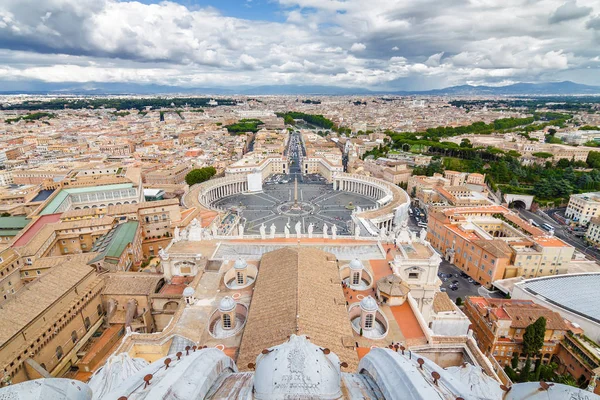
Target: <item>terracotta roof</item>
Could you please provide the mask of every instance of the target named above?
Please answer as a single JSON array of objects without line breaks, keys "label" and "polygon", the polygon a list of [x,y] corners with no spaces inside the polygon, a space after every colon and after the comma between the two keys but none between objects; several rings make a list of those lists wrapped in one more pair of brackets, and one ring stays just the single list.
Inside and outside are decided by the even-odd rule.
[{"label": "terracotta roof", "polygon": [[78,262],[82,264],[87,264],[89,260],[93,259],[98,253],[89,252],[88,253],[76,254],[64,255],[40,258],[35,260],[32,265],[24,265],[21,269],[21,271],[51,268],[62,264],[68,262]]},{"label": "terracotta roof", "polygon": [[148,295],[156,293],[159,283],[163,278],[162,274],[158,275],[142,272],[120,272],[118,273],[109,273],[104,275],[105,287],[102,293],[105,295]]},{"label": "terracotta roof", "polygon": [[449,297],[446,292],[437,292],[434,297],[433,304],[433,309],[435,313],[456,311],[456,307],[452,301]]},{"label": "terracotta roof", "polygon": [[262,350],[283,343],[291,334],[308,335],[316,345],[328,348],[339,356],[340,360],[348,363],[350,370],[354,370],[358,363],[358,358],[353,348],[344,346],[344,341],[354,343],[353,333],[348,316],[335,255],[311,248],[284,248],[264,254],[262,258],[247,321],[242,340],[237,364],[243,370],[251,362],[255,362],[257,356]]},{"label": "terracotta roof", "polygon": [[[47,273],[32,282],[10,299],[0,306],[0,347],[4,344],[57,301],[88,275],[94,273],[94,269],[77,261],[60,264]],[[69,304],[65,304],[65,309]]]},{"label": "terracotta roof", "polygon": [[492,240],[476,240],[472,242],[483,250],[491,254],[496,257],[509,257],[512,253],[511,247],[502,240],[494,239]]},{"label": "terracotta roof", "polygon": [[542,306],[535,304],[527,305],[529,304],[505,304],[504,309],[511,318],[511,327],[516,328],[525,328],[535,322],[539,317],[546,317],[546,328],[554,330],[567,330],[567,327],[563,319],[559,313],[550,310]]}]

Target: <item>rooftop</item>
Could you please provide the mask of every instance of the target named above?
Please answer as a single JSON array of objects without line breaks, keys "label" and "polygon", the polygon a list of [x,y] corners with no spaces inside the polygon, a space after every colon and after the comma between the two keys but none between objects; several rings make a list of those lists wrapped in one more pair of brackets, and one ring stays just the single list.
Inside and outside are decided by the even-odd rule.
[{"label": "rooftop", "polygon": [[[15,335],[41,314],[89,274],[93,273],[94,269],[79,262],[70,261],[56,266],[46,274],[32,282],[15,296],[0,306],[0,341],[0,346],[2,346]],[[65,308],[69,306],[66,302]]]},{"label": "rooftop", "polygon": [[99,253],[97,257],[91,260],[90,263],[96,262],[106,257],[113,258],[119,258],[128,244],[133,242],[139,223],[138,221],[130,221],[119,225],[97,240],[94,244],[92,251]]},{"label": "rooftop", "polygon": [[583,274],[571,274],[531,279],[515,284],[530,293],[537,296],[550,303],[565,309],[600,324],[600,314],[598,289],[600,286],[600,273],[585,273]]},{"label": "rooftop", "polygon": [[326,347],[339,355],[341,360],[347,362],[350,369],[355,369],[358,362],[356,352],[345,344],[346,339],[354,343],[353,334],[347,312],[337,264],[333,255],[317,249],[300,247],[302,248],[285,248],[264,254],[259,267],[260,272],[256,282],[247,322],[240,347],[238,365],[245,369],[247,364],[254,361],[261,351],[285,341],[290,334],[307,335],[319,346]]}]

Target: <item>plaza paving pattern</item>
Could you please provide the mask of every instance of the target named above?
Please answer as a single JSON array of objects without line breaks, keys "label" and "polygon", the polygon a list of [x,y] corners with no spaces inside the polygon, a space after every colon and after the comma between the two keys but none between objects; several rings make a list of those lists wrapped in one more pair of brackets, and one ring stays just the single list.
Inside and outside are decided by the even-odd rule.
[{"label": "plaza paving pattern", "polygon": [[298,210],[293,210],[294,198],[294,184],[291,180],[290,183],[263,185],[263,192],[252,194],[240,194],[226,197],[215,202],[214,205],[222,208],[235,210],[239,212],[244,221],[245,232],[251,234],[259,234],[260,225],[264,222],[268,235],[271,224],[275,224],[277,233],[284,233],[284,226],[289,223],[290,235],[295,236],[294,226],[299,220],[302,225],[302,233],[306,235],[309,224],[313,223],[313,233],[322,233],[324,223],[329,226],[328,232],[331,236],[331,228],[335,223],[338,235],[350,234],[349,223],[351,216],[352,210],[347,207],[350,203],[363,209],[376,206],[375,200],[364,196],[348,192],[334,191],[331,184],[315,182],[311,183],[298,183],[298,202],[300,206]]}]

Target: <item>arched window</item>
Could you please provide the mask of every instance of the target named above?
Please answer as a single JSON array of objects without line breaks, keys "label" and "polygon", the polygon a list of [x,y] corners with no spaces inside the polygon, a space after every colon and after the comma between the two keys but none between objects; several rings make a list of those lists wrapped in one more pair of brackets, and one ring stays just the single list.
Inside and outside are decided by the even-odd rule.
[{"label": "arched window", "polygon": [[162,214],[162,220],[166,220],[167,218],[166,214]]},{"label": "arched window", "polygon": [[156,215],[154,215],[154,221],[158,221],[159,219],[160,218]]},{"label": "arched window", "polygon": [[360,274],[357,272],[353,274],[353,278],[352,283],[354,285],[358,285],[360,281]]},{"label": "arched window", "polygon": [[237,283],[241,285],[244,283],[244,277],[242,272],[237,272]]},{"label": "arched window", "polygon": [[89,317],[86,317],[84,320],[84,325],[86,330],[88,330],[90,328],[91,324]]},{"label": "arched window", "polygon": [[226,329],[231,329],[231,318],[229,314],[224,314],[223,317],[223,327]]},{"label": "arched window", "polygon": [[56,356],[59,361],[63,356],[63,350],[61,346],[57,346],[56,351]]},{"label": "arched window", "polygon": [[99,304],[97,306],[97,312],[98,316],[101,316],[103,313],[102,306],[103,305]]},{"label": "arched window", "polygon": [[78,339],[78,336],[76,331],[75,330],[71,332],[71,339],[73,343],[76,343]]},{"label": "arched window", "polygon": [[367,314],[367,316],[365,318],[365,329],[369,329],[373,327],[373,314]]}]

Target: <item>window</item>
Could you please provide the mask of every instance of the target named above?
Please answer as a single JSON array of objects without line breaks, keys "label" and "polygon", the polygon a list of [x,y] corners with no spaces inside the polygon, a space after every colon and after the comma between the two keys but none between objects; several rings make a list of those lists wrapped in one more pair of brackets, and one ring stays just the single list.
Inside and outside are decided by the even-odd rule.
[{"label": "window", "polygon": [[103,314],[102,306],[103,305],[99,304],[97,306],[97,315],[100,316]]},{"label": "window", "polygon": [[229,314],[224,314],[223,317],[223,327],[226,329],[231,329],[231,318]]},{"label": "window", "polygon": [[63,350],[61,346],[58,346],[56,349],[56,356],[59,361],[63,356]]},{"label": "window", "polygon": [[410,274],[409,272],[409,279],[418,279],[419,277],[419,273],[415,272],[411,272]]},{"label": "window", "polygon": [[241,285],[244,283],[244,277],[242,272],[237,272],[237,282],[240,286]]},{"label": "window", "polygon": [[88,330],[90,328],[91,324],[89,317],[86,317],[84,321],[84,325],[86,330]]},{"label": "window", "polygon": [[365,318],[365,329],[371,329],[373,326],[373,314],[367,314],[367,316]]},{"label": "window", "polygon": [[73,343],[76,343],[78,339],[78,336],[76,331],[72,331],[71,335],[71,339]]},{"label": "window", "polygon": [[352,284],[354,285],[358,285],[360,280],[360,275],[357,271],[357,273],[354,273],[353,276]]},{"label": "window", "polygon": [[40,270],[36,270],[36,274],[39,275],[41,275],[41,271]]}]

